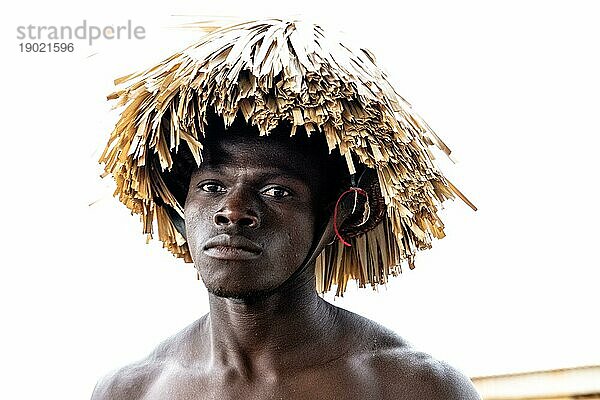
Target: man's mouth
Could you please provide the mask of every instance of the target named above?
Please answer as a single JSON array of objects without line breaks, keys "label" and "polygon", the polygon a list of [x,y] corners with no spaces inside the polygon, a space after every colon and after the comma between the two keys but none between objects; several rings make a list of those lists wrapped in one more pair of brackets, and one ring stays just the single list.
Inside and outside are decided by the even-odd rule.
[{"label": "man's mouth", "polygon": [[226,234],[222,234],[209,239],[204,246],[203,251],[207,256],[218,259],[227,260],[247,260],[257,258],[263,251],[262,247],[248,239],[242,236],[234,236]]}]

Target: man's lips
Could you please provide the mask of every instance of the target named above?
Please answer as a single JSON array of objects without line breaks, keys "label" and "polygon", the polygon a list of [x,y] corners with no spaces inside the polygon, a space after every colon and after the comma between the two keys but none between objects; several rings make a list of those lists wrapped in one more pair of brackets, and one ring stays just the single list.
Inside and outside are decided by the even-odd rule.
[{"label": "man's lips", "polygon": [[210,257],[225,260],[244,260],[256,258],[261,254],[263,250],[260,246],[248,239],[242,236],[233,236],[226,234],[221,234],[210,239],[204,244],[203,252]]}]

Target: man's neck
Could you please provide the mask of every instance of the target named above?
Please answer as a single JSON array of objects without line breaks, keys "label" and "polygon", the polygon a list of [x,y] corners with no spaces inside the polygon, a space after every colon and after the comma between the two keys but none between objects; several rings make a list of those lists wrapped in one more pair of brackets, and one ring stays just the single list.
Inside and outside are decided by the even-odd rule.
[{"label": "man's neck", "polygon": [[[306,279],[288,286],[285,290],[276,292],[262,299],[251,301],[236,300],[210,295],[209,329],[211,341],[210,349],[213,368],[232,367],[242,375],[248,377],[258,374],[281,374],[292,371],[300,366],[309,366],[329,361],[333,357],[342,353],[343,349],[339,348],[339,327],[336,319],[338,315],[337,308],[330,305],[320,298],[315,291],[314,280]],[[333,351],[324,353],[324,348]]]}]

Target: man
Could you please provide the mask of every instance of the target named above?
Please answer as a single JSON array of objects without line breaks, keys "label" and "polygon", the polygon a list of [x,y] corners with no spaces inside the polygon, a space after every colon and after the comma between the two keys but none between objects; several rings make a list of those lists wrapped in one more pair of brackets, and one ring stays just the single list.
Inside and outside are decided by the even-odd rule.
[{"label": "man", "polygon": [[[158,225],[159,237],[175,255],[193,262],[209,292],[210,312],[162,344],[146,359],[115,372],[99,382],[91,398],[97,399],[479,399],[468,379],[447,365],[411,348],[397,335],[371,321],[325,302],[318,294],[336,284],[342,294],[348,279],[357,279],[361,285],[383,283],[405,259],[411,266],[413,251],[427,247],[431,235],[441,237],[441,222],[436,218],[432,198],[440,201],[456,192],[431,165],[423,146],[440,140],[427,130],[416,131],[422,122],[400,106],[366,51],[367,65],[340,64],[339,48],[327,48],[321,28],[295,22],[271,20],[248,23],[216,31],[180,56],[169,58],[160,66],[128,79],[139,79],[113,96],[127,106],[101,159],[115,178],[120,199],[143,219],[145,232],[151,234],[153,221]],[[331,76],[336,67],[353,73],[338,80]],[[370,92],[351,84],[359,73]],[[369,85],[372,74],[378,75],[379,89]],[[399,112],[393,121],[386,117],[391,110]]]}]

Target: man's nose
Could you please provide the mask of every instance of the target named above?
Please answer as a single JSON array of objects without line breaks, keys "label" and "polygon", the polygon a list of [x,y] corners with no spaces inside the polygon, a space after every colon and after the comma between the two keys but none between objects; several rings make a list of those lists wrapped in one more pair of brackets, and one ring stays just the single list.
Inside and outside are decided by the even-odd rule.
[{"label": "man's nose", "polygon": [[256,207],[248,194],[244,194],[242,190],[236,190],[228,195],[222,207],[213,215],[213,220],[216,226],[225,227],[231,225],[237,225],[241,227],[256,228],[260,225],[260,219]]}]

